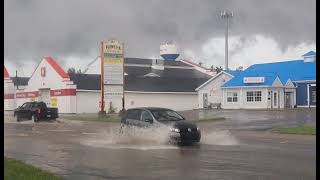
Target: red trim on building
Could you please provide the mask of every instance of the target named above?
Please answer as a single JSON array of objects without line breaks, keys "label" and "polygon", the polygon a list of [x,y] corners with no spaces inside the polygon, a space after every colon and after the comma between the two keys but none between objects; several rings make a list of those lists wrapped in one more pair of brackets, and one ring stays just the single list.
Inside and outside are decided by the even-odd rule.
[{"label": "red trim on building", "polygon": [[14,94],[4,94],[4,99],[14,99]]},{"label": "red trim on building", "polygon": [[60,89],[58,90],[51,90],[50,92],[50,96],[75,96],[76,94],[76,89]]},{"label": "red trim on building", "polygon": [[9,78],[10,77],[8,72],[5,66],[4,67],[4,78]]},{"label": "red trim on building", "polygon": [[43,59],[47,59],[46,60],[54,69],[62,78],[70,78],[68,74],[62,69],[52,57],[46,57]]},{"label": "red trim on building", "polygon": [[39,96],[39,92],[38,91],[34,91],[32,92],[26,92],[16,93],[16,98],[29,98],[38,97]]}]

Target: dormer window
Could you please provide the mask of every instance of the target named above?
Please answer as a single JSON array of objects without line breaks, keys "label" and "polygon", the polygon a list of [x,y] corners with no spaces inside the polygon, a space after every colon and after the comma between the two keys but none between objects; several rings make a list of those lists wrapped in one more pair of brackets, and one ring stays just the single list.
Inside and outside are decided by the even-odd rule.
[{"label": "dormer window", "polygon": [[304,62],[312,62],[316,61],[316,53],[313,51],[309,51],[309,52],[301,56],[304,58]]}]

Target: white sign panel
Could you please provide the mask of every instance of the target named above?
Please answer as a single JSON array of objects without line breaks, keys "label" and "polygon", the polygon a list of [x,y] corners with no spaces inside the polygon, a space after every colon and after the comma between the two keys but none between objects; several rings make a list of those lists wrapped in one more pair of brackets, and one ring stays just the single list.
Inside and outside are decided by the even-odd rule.
[{"label": "white sign panel", "polygon": [[108,40],[110,41],[103,42],[103,49],[102,47],[104,70],[104,84],[109,85],[113,85],[111,84],[118,85],[122,85],[123,83],[123,72],[124,74],[123,65],[124,61],[123,52],[123,44],[115,40]]},{"label": "white sign panel", "polygon": [[123,86],[115,85],[105,85],[104,87],[105,91],[104,93],[105,97],[107,100],[121,98],[123,97]]},{"label": "white sign panel", "polygon": [[244,77],[243,79],[243,83],[249,83],[247,84],[254,83],[264,83],[264,79],[265,81],[264,77]]}]

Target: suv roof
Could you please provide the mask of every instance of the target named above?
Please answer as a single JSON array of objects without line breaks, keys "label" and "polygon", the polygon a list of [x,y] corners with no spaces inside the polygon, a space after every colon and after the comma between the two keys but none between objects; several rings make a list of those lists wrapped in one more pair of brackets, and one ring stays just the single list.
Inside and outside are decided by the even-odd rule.
[{"label": "suv roof", "polygon": [[157,107],[139,107],[135,108],[131,108],[126,110],[133,110],[137,109],[142,110],[170,110],[172,109]]}]

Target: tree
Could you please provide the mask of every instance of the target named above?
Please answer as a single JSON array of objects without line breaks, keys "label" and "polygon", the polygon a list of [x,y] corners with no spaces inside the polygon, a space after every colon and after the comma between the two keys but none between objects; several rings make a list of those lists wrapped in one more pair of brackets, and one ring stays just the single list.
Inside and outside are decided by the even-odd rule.
[{"label": "tree", "polygon": [[72,67],[68,69],[67,72],[69,74],[83,74],[81,70],[81,69],[76,70],[76,69]]},{"label": "tree", "polygon": [[68,74],[75,74],[76,72],[75,68],[71,67],[73,68],[69,68],[67,71]]},{"label": "tree", "polygon": [[219,67],[215,67],[216,74],[217,73],[218,73],[222,71],[223,69],[221,66]]}]

